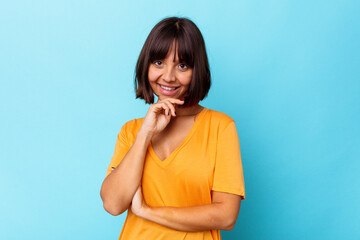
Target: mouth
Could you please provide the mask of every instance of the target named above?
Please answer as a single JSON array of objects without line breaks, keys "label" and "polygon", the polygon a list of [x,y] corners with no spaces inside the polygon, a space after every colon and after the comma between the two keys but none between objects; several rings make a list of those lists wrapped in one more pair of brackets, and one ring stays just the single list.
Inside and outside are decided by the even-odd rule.
[{"label": "mouth", "polygon": [[171,91],[175,90],[176,89],[180,87],[169,87],[159,84],[160,87],[166,90]]},{"label": "mouth", "polygon": [[165,95],[169,96],[173,95],[178,91],[179,87],[172,87],[166,86],[159,84],[158,83],[159,89],[161,92],[162,93]]}]

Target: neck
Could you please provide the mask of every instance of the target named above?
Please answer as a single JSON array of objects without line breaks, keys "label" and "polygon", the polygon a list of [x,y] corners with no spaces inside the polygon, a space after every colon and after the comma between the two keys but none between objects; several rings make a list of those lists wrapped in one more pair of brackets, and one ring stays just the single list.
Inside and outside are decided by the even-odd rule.
[{"label": "neck", "polygon": [[177,117],[186,116],[192,116],[197,114],[202,111],[203,107],[200,105],[199,104],[189,107],[180,107],[176,106],[175,108],[176,114]]}]

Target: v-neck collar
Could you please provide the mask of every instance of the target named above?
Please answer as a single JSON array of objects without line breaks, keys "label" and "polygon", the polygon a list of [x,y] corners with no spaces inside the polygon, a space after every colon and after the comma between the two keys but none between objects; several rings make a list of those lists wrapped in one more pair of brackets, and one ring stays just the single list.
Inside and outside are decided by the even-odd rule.
[{"label": "v-neck collar", "polygon": [[205,107],[204,107],[199,114],[198,114],[194,123],[188,134],[181,144],[171,153],[168,157],[163,160],[160,159],[156,154],[152,146],[151,141],[150,141],[149,145],[148,150],[150,154],[154,160],[159,166],[163,168],[170,164],[177,154],[187,143],[191,138],[192,137],[203,118],[203,116],[208,109]]}]

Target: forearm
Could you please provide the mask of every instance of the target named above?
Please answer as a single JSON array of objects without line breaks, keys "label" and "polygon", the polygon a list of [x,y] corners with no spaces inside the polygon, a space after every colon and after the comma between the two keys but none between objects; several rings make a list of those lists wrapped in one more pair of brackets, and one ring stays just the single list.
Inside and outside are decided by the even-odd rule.
[{"label": "forearm", "polygon": [[227,216],[223,208],[222,204],[216,203],[211,204],[188,207],[147,207],[141,216],[142,218],[179,231],[195,232],[202,231],[217,229],[224,230],[232,230],[232,223]]},{"label": "forearm", "polygon": [[107,176],[103,183],[100,194],[103,201],[105,210],[114,215],[118,215],[125,211],[129,207],[133,197],[140,183],[142,175],[145,156],[149,143],[151,139],[151,136],[146,134],[138,133],[136,139],[131,147],[118,166],[113,170],[111,174]]}]

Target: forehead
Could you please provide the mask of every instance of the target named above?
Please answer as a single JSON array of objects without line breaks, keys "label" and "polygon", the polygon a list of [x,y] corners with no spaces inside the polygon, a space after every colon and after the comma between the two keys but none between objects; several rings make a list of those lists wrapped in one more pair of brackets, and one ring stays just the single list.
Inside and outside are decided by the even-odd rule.
[{"label": "forehead", "polygon": [[167,59],[172,59],[172,61],[179,61],[178,50],[178,45],[175,40],[174,40],[172,44],[171,44],[169,48],[166,56],[164,57]]},{"label": "forehead", "polygon": [[172,59],[172,61],[180,61],[185,63],[191,66],[193,65],[194,50],[191,45],[193,45],[188,43],[184,40],[185,39],[172,37],[170,38],[157,38],[151,45],[149,53],[149,58],[150,62],[167,58],[168,59]]}]

